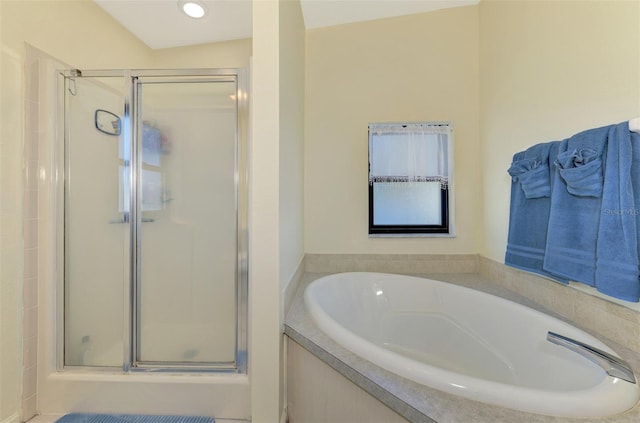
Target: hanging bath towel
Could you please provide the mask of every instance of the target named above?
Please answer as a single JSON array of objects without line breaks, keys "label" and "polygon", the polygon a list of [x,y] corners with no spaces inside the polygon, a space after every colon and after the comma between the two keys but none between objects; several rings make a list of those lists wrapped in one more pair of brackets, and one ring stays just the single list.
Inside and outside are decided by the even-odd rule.
[{"label": "hanging bath towel", "polygon": [[557,170],[554,177],[543,270],[567,279],[595,286],[596,260],[596,250],[602,204],[602,197],[604,182],[603,165],[606,159],[606,148],[609,131],[611,126],[581,132],[561,142],[555,163]]},{"label": "hanging bath towel", "polygon": [[549,157],[556,158],[560,142],[556,141],[533,146],[526,150],[515,154],[511,166],[508,171],[512,178],[508,241],[505,256],[505,264],[523,270],[531,272],[566,283],[566,279],[554,275],[544,270],[543,266],[550,209],[552,186],[552,172],[556,166],[549,166]]},{"label": "hanging bath towel", "polygon": [[628,122],[610,127],[607,144],[607,157],[604,177],[605,181],[602,200],[602,207],[598,234],[596,278],[595,284],[598,291],[616,298],[637,302],[640,296],[640,277],[638,251],[640,220],[640,134],[629,132]]}]

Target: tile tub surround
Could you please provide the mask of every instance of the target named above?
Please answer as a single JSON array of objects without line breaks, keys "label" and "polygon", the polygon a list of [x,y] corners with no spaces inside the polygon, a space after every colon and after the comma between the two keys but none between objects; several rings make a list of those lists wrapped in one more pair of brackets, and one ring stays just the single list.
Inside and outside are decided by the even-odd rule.
[{"label": "tile tub surround", "polygon": [[478,273],[479,265],[479,256],[474,254],[353,254],[305,254],[305,271],[311,273],[333,273],[359,271],[410,274],[462,273]]},{"label": "tile tub surround", "polygon": [[[405,379],[383,369],[357,356],[336,343],[318,328],[307,313],[302,297],[305,287],[314,280],[327,274],[312,273],[306,272],[297,290],[285,320],[285,331],[286,335],[362,389],[411,422],[426,422],[455,423],[469,421],[476,423],[511,422],[538,422],[542,423],[555,422],[567,423],[571,422],[594,423],[630,423],[640,421],[640,405],[623,414],[603,419],[569,419],[531,414],[465,399],[430,388]],[[567,319],[502,286],[496,284],[476,274],[424,274],[420,276],[457,284],[493,294],[522,304],[567,321]],[[573,325],[597,336],[610,346],[632,365],[636,374],[640,374],[640,357],[638,353],[615,342],[579,324],[569,321]]]},{"label": "tile tub surround", "polygon": [[612,340],[619,344],[624,345],[640,354],[640,312],[621,305],[622,301],[598,297],[582,291],[545,278],[510,267],[485,257],[479,257],[479,275],[493,282],[497,287],[501,287],[521,295],[542,307],[555,313],[572,322],[580,322],[580,326],[587,329],[599,337]]}]

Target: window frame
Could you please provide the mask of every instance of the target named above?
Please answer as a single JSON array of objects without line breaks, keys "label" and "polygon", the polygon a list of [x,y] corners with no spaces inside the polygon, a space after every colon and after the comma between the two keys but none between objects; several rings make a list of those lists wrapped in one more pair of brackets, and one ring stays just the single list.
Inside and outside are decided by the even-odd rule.
[{"label": "window frame", "polygon": [[[442,223],[439,225],[414,225],[404,224],[398,225],[382,224],[374,225],[374,183],[369,185],[369,235],[385,235],[432,234],[443,234],[450,235],[449,202],[449,189],[440,188],[440,195],[441,205],[440,214]],[[398,183],[410,183],[408,182],[395,182]]]},{"label": "window frame", "polygon": [[[440,187],[440,208],[441,224],[434,224],[415,225],[409,224],[374,224],[374,184],[380,182],[369,182],[371,164],[369,151],[368,166],[368,233],[369,237],[455,237],[454,222],[453,191],[453,127],[450,122],[395,122],[391,123],[383,123],[386,125],[407,125],[416,123],[430,125],[446,126],[450,129],[447,139],[447,156],[449,173],[448,178],[448,183],[446,187]],[[368,133],[368,150],[370,147],[371,131],[369,128]],[[412,182],[394,182],[397,183],[414,183]],[[372,123],[368,126],[375,125],[380,123]]]}]

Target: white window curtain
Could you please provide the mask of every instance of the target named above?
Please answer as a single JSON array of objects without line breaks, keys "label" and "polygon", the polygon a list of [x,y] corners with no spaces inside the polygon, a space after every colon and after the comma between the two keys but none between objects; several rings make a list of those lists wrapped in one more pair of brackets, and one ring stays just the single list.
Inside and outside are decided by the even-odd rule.
[{"label": "white window curtain", "polygon": [[439,182],[442,188],[447,189],[449,182],[449,139],[451,132],[451,126],[446,123],[394,123],[390,124],[369,124],[369,183],[380,182]]}]

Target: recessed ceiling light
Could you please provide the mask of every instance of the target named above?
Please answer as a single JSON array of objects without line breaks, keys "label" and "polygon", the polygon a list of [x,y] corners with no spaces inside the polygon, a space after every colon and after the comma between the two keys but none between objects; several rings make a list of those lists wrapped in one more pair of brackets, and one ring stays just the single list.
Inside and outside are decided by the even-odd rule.
[{"label": "recessed ceiling light", "polygon": [[204,17],[207,13],[207,10],[204,4],[198,1],[190,0],[179,0],[178,4],[180,8],[184,13],[190,17],[197,19]]}]

